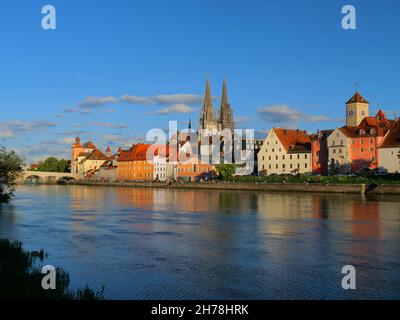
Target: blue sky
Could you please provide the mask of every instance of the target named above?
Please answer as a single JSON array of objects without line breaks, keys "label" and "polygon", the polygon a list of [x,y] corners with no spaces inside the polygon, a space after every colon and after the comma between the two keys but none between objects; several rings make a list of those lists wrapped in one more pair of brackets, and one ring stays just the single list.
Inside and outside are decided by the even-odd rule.
[{"label": "blue sky", "polygon": [[[354,93],[356,81],[360,83],[360,91],[371,103],[371,111],[381,108],[390,113],[400,113],[399,76],[400,62],[399,22],[400,1],[326,1],[186,0],[157,1],[99,0],[53,0],[41,1],[7,0],[1,2],[0,19],[0,106],[0,144],[15,149],[32,162],[49,155],[68,156],[71,140],[79,131],[83,140],[92,140],[102,149],[111,141],[113,148],[138,141],[150,128],[168,128],[168,120],[178,120],[182,127],[190,115],[196,127],[207,73],[211,82],[211,89],[218,109],[223,79],[227,79],[229,99],[239,126],[263,131],[275,126],[299,127],[311,131],[343,125],[345,101]],[[47,4],[53,4],[57,11],[57,30],[44,31],[41,27],[41,7]],[[346,4],[353,4],[357,11],[357,30],[341,29],[342,7]]]}]

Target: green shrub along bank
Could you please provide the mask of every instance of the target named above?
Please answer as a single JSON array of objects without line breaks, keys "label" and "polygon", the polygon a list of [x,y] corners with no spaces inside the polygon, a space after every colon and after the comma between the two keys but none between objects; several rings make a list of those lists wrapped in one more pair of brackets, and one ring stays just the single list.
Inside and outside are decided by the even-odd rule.
[{"label": "green shrub along bank", "polygon": [[299,174],[300,175],[274,176],[251,176],[235,177],[228,180],[236,183],[309,183],[332,184],[365,184],[369,185],[374,184],[380,185],[381,184],[400,184],[400,176],[398,175],[377,177],[371,176],[372,177],[350,176],[311,176]]},{"label": "green shrub along bank", "polygon": [[5,239],[0,239],[0,300],[28,299],[49,300],[97,300],[104,299],[103,292],[104,288],[96,293],[87,286],[83,289],[73,290],[68,289],[70,281],[68,273],[60,268],[56,269],[56,290],[44,290],[41,285],[44,274],[42,274],[38,262],[43,261],[47,254],[43,251],[38,251],[28,252],[23,249],[20,242],[11,242]]}]

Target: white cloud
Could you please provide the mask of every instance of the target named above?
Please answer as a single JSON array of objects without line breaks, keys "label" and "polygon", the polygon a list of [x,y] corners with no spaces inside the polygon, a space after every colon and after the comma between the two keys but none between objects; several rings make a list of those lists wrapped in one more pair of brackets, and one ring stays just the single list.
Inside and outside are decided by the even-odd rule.
[{"label": "white cloud", "polygon": [[112,96],[101,97],[89,96],[85,98],[85,99],[78,103],[77,107],[80,108],[87,109],[104,106],[104,105],[114,103],[118,103],[119,99]]},{"label": "white cloud", "polygon": [[152,100],[150,98],[143,96],[125,95],[121,97],[121,101],[126,103],[135,104],[145,105],[148,104],[152,104]]},{"label": "white cloud", "polygon": [[166,115],[177,113],[183,114],[184,113],[191,113],[195,111],[197,109],[193,108],[192,108],[185,104],[174,104],[172,106],[160,109],[154,112],[155,114]]},{"label": "white cloud", "polygon": [[99,127],[104,127],[116,129],[121,129],[128,128],[128,125],[122,124],[115,124],[108,122],[104,123],[92,121],[93,122],[90,122],[91,125]]},{"label": "white cloud", "polygon": [[128,148],[132,146],[133,144],[138,143],[142,143],[146,141],[146,137],[142,136],[124,137],[124,136],[116,134],[110,134],[106,135],[102,135],[104,136],[102,137],[106,145],[120,146],[124,148]]},{"label": "white cloud", "polygon": [[192,105],[201,104],[203,100],[203,97],[199,95],[189,94],[173,94],[169,95],[158,95],[153,97],[154,101],[158,104],[171,104],[180,105],[178,104]]},{"label": "white cloud", "polygon": [[125,95],[121,97],[121,101],[132,104],[149,105],[160,105],[179,104],[194,105],[202,103],[203,97],[199,95],[191,94],[162,94],[164,95],[147,96]]},{"label": "white cloud", "polygon": [[320,115],[308,115],[298,110],[287,105],[274,105],[270,106],[266,106],[258,109],[257,111],[260,116],[268,123],[277,124],[294,125],[300,122],[310,122],[314,123],[318,122],[335,121],[340,121],[339,119],[335,119]]},{"label": "white cloud", "polygon": [[49,121],[41,120],[31,121],[12,120],[0,122],[0,138],[12,138],[19,134],[29,133],[36,132],[41,132],[45,131],[49,128],[57,126],[57,123]]}]

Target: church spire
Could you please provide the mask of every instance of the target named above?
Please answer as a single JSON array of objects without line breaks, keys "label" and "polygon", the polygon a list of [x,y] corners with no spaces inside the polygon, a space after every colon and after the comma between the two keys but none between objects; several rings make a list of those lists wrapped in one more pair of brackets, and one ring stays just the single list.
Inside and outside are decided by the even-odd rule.
[{"label": "church spire", "polygon": [[233,118],[233,114],[232,109],[229,103],[228,99],[226,81],[225,79],[223,82],[222,96],[221,101],[221,105],[219,111],[219,119],[221,126],[222,130],[223,129],[227,128],[233,130],[235,126]]},{"label": "church spire", "polygon": [[206,85],[206,89],[204,105],[208,106],[212,106],[212,100],[211,96],[210,83],[208,78],[207,77]]},{"label": "church spire", "polygon": [[222,97],[221,101],[221,105],[227,105],[229,104],[228,99],[226,85],[226,80],[223,81]]}]

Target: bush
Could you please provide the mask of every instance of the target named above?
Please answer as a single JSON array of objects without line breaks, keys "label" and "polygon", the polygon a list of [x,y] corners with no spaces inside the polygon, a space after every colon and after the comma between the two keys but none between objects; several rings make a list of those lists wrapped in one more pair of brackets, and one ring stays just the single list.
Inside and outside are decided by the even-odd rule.
[{"label": "bush", "polygon": [[299,174],[297,175],[290,175],[268,176],[252,176],[234,177],[232,182],[241,183],[309,183],[332,184],[396,184],[400,184],[400,175],[391,175],[379,177],[369,176],[371,177],[339,176],[311,176],[303,174]]},{"label": "bush", "polygon": [[11,200],[14,194],[15,188],[15,181],[18,176],[22,170],[23,160],[13,151],[8,151],[4,148],[0,146],[0,202],[7,202]]},{"label": "bush", "polygon": [[104,299],[103,293],[104,288],[97,292],[95,292],[88,287],[74,291],[68,289],[70,281],[68,273],[60,268],[56,268],[56,290],[44,290],[41,285],[42,280],[45,275],[41,273],[41,270],[37,264],[37,261],[43,261],[47,255],[43,250],[30,252],[24,251],[20,242],[11,242],[8,240],[0,239],[0,300],[9,299],[30,299],[61,300],[95,300]]}]

